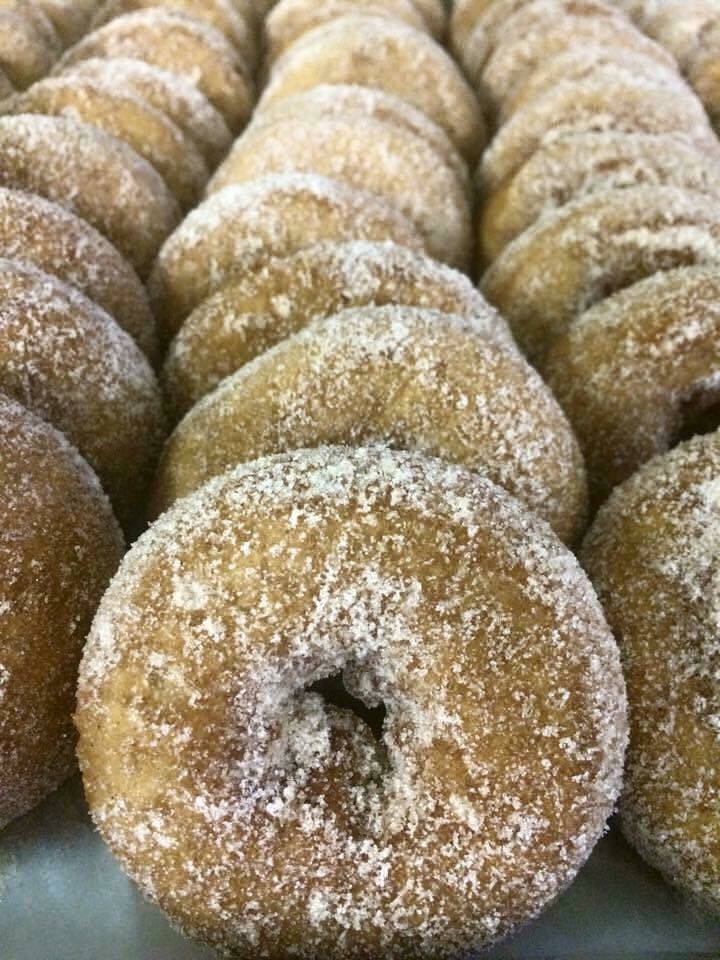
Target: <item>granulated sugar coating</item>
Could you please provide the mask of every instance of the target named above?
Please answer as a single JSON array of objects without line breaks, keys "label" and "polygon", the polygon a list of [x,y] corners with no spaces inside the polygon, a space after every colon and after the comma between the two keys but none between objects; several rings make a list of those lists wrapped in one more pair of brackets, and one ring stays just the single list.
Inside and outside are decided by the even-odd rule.
[{"label": "granulated sugar coating", "polygon": [[163,370],[163,384],[172,414],[178,418],[223,379],[282,340],[304,328],[312,320],[352,307],[391,304],[430,308],[471,318],[476,331],[512,348],[515,344],[502,317],[488,304],[465,275],[398,244],[359,241],[347,243],[324,243],[309,248],[290,257],[277,259],[226,286],[202,302],[186,320],[168,350]]},{"label": "granulated sugar coating", "polygon": [[156,479],[152,508],[153,515],[235,464],[286,450],[330,444],[359,444],[382,441],[402,449],[417,450],[484,473],[549,522],[560,537],[571,544],[585,531],[586,491],[584,468],[574,435],[550,391],[517,351],[488,339],[472,320],[408,306],[361,307],[314,321],[225,380],[190,411],[167,442]]},{"label": "granulated sugar coating", "polygon": [[167,335],[177,332],[185,316],[206,297],[232,280],[258,269],[274,257],[288,256],[322,241],[372,240],[377,241],[391,240],[415,250],[424,250],[424,245],[416,229],[404,215],[378,197],[314,174],[277,174],[218,191],[190,213],[161,249],[150,278],[149,289],[156,315],[163,321]]},{"label": "granulated sugar coating", "polygon": [[621,810],[622,829],[647,860],[675,884],[716,915],[720,915],[720,471],[720,432],[697,437],[647,465],[615,492],[600,513],[583,548],[583,560],[595,584],[621,647],[629,700],[631,732]]},{"label": "granulated sugar coating", "polygon": [[579,314],[601,299],[659,271],[686,265],[716,265],[720,260],[720,210],[705,196],[675,186],[643,186],[604,191],[583,196],[559,209],[548,211],[531,227],[509,244],[483,277],[482,291],[509,322],[515,337],[536,365],[542,366],[544,355],[556,337],[562,334]]},{"label": "granulated sugar coating", "polygon": [[92,470],[61,434],[17,403],[0,395],[0,649],[0,829],[52,792],[73,771],[75,738],[72,722],[77,668],[83,643],[99,600],[123,553],[123,542],[117,522]]},{"label": "granulated sugar coating", "polygon": [[[185,932],[236,958],[433,958],[456,958],[511,931],[543,909],[571,881],[601,834],[619,789],[626,732],[624,691],[617,650],[592,591],[574,558],[544,525],[491,483],[455,466],[383,449],[324,448],[255,461],[214,480],[163,516],[130,552],[100,606],[82,662],[77,719],[86,792],[96,824],[127,871]],[[328,705],[308,685],[340,671],[353,696],[387,711],[380,740],[356,714]]]}]

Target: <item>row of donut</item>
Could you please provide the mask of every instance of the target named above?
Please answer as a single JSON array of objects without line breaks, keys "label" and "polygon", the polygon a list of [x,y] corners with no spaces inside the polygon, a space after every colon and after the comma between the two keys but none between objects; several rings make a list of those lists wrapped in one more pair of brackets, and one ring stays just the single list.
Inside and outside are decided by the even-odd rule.
[{"label": "row of donut", "polygon": [[717,70],[720,59],[720,6],[716,0],[614,0],[615,4],[625,10],[642,30],[672,53],[691,86],[695,89],[716,128],[720,125],[720,75]]},{"label": "row of donut", "polygon": [[[484,204],[480,219],[481,244],[487,268],[480,287],[509,321],[517,340],[548,380],[574,426],[587,463],[594,507],[616,490],[601,510],[581,552],[621,647],[630,708],[631,732],[621,810],[624,831],[648,860],[713,912],[720,908],[720,857],[717,850],[720,765],[717,748],[716,617],[720,443],[717,427],[720,396],[720,202],[720,152],[702,107],[662,48],[636,30],[619,11],[603,3],[554,0],[461,2],[454,18],[455,44],[462,43],[457,27],[474,7],[477,17],[464,46],[498,129],[479,168]],[[678,440],[710,430],[669,452]]]},{"label": "row of donut", "polygon": [[[720,362],[717,264],[720,252],[720,147],[700,102],[679,73],[669,53],[635,29],[622,12],[605,3],[564,0],[499,0],[484,4],[464,48],[477,58],[482,36],[485,51],[478,75],[481,89],[499,124],[478,171],[483,201],[479,229],[482,258],[487,267],[479,286],[507,319],[518,343],[547,379],[575,428],[588,468],[592,500],[595,505],[644,461],[697,429],[716,400],[715,378]],[[456,9],[456,27],[463,7]]]}]

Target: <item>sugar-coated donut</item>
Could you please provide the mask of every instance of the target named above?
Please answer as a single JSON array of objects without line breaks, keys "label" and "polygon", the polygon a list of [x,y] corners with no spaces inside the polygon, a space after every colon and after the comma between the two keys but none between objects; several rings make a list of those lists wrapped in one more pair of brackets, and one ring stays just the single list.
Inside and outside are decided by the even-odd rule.
[{"label": "sugar-coated donut", "polygon": [[447,11],[443,0],[413,0],[414,4],[421,13],[432,35],[437,39],[443,41],[447,28]]},{"label": "sugar-coated donut", "polygon": [[412,0],[319,0],[280,0],[269,14],[264,25],[267,59],[271,63],[299,38],[309,30],[343,16],[355,13],[368,13],[373,16],[385,16],[399,20],[419,30],[429,30],[424,17]]},{"label": "sugar-coated donut", "polygon": [[620,811],[622,830],[644,857],[673,883],[716,916],[720,916],[720,682],[718,670],[718,564],[720,560],[720,432],[694,438],[664,456],[654,459],[618,489],[600,512],[581,553],[621,647],[630,711],[630,739]]},{"label": "sugar-coated donut", "polygon": [[138,96],[163,113],[199,148],[209,167],[215,168],[232,144],[232,135],[222,116],[199,89],[182,74],[150,65],[141,60],[129,58],[91,58],[79,62],[63,71],[63,76],[82,76],[115,86]]},{"label": "sugar-coated donut", "polygon": [[254,114],[250,129],[256,129],[266,123],[273,123],[288,119],[310,119],[339,116],[356,118],[359,123],[366,117],[379,121],[393,124],[417,136],[439,153],[461,182],[468,195],[468,202],[472,201],[472,187],[470,182],[468,165],[449,137],[447,132],[422,111],[400,97],[381,89],[353,84],[321,84],[265,105]]},{"label": "sugar-coated donut", "polygon": [[155,66],[180,73],[197,86],[220,112],[232,130],[240,130],[251,114],[255,93],[248,65],[244,63],[239,52],[214,28],[191,17],[157,7],[120,16],[89,34],[63,56],[57,68],[61,70],[89,58],[106,57],[137,58]]},{"label": "sugar-coated donut", "polygon": [[48,117],[37,115],[0,116],[0,186],[24,190],[37,194],[57,203],[84,219],[112,242],[144,279],[162,242],[174,228],[180,217],[177,204],[157,171],[125,143],[88,125],[63,117]]},{"label": "sugar-coated donut", "polygon": [[[332,448],[255,461],[213,481],[160,519],[127,556],[99,609],[82,662],[77,717],[85,787],[94,821],[127,871],[185,932],[240,960],[283,957],[359,960],[370,957],[458,960],[537,915],[571,881],[601,835],[620,785],[626,729],[624,692],[618,653],[595,597],[576,561],[544,525],[493,484],[465,470],[410,453]],[[324,701],[311,685],[339,673],[355,698],[387,712],[378,741],[362,717]]]},{"label": "sugar-coated donut", "polygon": [[131,532],[137,528],[140,512],[162,438],[162,406],[159,388],[148,362],[133,340],[98,306],[70,286],[36,268],[0,260],[0,390],[37,413],[64,432],[97,473],[125,530]]},{"label": "sugar-coated donut", "polygon": [[188,317],[168,349],[163,370],[163,385],[173,416],[178,418],[228,375],[320,316],[329,316],[345,308],[372,305],[400,304],[435,309],[468,317],[482,334],[512,347],[513,342],[503,318],[491,308],[465,275],[397,244],[358,242],[317,245],[288,258],[273,260],[260,270],[250,272],[203,301]]},{"label": "sugar-coated donut", "polygon": [[[688,79],[703,103],[716,130],[720,125],[720,69],[718,65],[718,56],[720,49],[720,17],[702,36],[702,43],[700,47],[695,53],[687,69]],[[720,11],[716,11],[716,16]]]},{"label": "sugar-coated donut", "polygon": [[63,47],[66,48],[78,41],[89,28],[90,19],[97,6],[97,0],[34,0],[34,5],[40,8],[51,23]]},{"label": "sugar-coated donut", "polygon": [[187,209],[197,203],[209,176],[208,168],[199,150],[165,114],[140,97],[108,83],[80,76],[58,76],[44,79],[34,84],[14,101],[13,113],[68,117],[88,124],[124,142],[154,167],[183,208]]},{"label": "sugar-coated donut", "polygon": [[38,7],[33,13],[31,5],[14,2],[0,8],[0,66],[15,88],[24,89],[50,71],[60,52],[57,36],[53,41],[37,22],[37,18],[44,16]]},{"label": "sugar-coated donut", "polygon": [[158,345],[154,319],[150,310],[145,290],[135,272],[113,245],[87,223],[58,205],[31,193],[0,188],[0,258],[26,263],[54,276],[76,288],[107,311],[153,361],[157,356]]},{"label": "sugar-coated donut", "polygon": [[241,54],[245,62],[251,69],[255,67],[258,59],[258,41],[254,27],[247,19],[233,0],[104,0],[93,17],[92,26],[96,28],[122,15],[145,9],[160,8],[168,11],[185,14],[218,30]]},{"label": "sugar-coated donut", "polygon": [[516,350],[492,340],[470,320],[419,307],[363,307],[314,321],[229,377],[190,411],[168,440],[160,462],[150,509],[156,515],[212,477],[242,461],[290,449],[336,443],[386,442],[404,449],[413,449],[482,471],[549,522],[561,538],[572,543],[584,528],[586,501],[584,468],[575,437],[552,394]]},{"label": "sugar-coated donut", "polygon": [[537,221],[541,214],[565,204],[586,194],[646,184],[677,186],[720,199],[720,157],[713,157],[686,139],[671,135],[606,131],[557,135],[542,142],[513,178],[491,193],[483,207],[478,222],[480,252],[485,262],[491,263],[513,239]]},{"label": "sugar-coated donut", "polygon": [[535,363],[542,368],[544,355],[556,337],[562,334],[578,315],[599,300],[661,270],[692,264],[718,264],[720,260],[720,209],[705,196],[672,186],[638,186],[587,195],[543,215],[534,225],[510,243],[487,271],[481,284],[483,292],[508,321],[518,342]]},{"label": "sugar-coated donut", "polygon": [[560,83],[519,110],[501,128],[482,158],[480,166],[481,185],[486,190],[494,190],[508,181],[546,140],[562,135],[595,132],[666,134],[682,136],[713,157],[720,160],[720,147],[700,101],[682,81],[670,74],[671,83],[665,84],[655,78],[651,81],[638,77],[617,77],[614,66],[608,75],[594,75],[585,81]]},{"label": "sugar-coated donut", "polygon": [[315,175],[292,174],[272,176],[219,191],[190,213],[161,249],[149,281],[151,299],[166,336],[176,333],[183,320],[201,301],[228,282],[260,267],[273,257],[287,256],[320,242],[356,240],[382,241],[391,240],[417,251],[425,249],[420,236],[407,218],[377,197]]},{"label": "sugar-coated donut", "polygon": [[429,253],[437,259],[461,269],[469,269],[472,258],[472,221],[465,185],[428,141],[394,123],[367,116],[335,114],[281,119],[276,122],[250,126],[235,144],[208,184],[208,193],[239,183],[256,180],[266,175],[289,173],[316,174],[377,195],[402,212],[417,226]]},{"label": "sugar-coated donut", "polygon": [[275,63],[270,79],[259,104],[259,109],[274,101],[320,84],[337,83],[378,87],[401,97],[422,110],[444,129],[464,156],[471,161],[476,159],[484,144],[485,134],[481,112],[474,93],[449,55],[428,35],[399,21],[359,14],[342,17],[308,31]]},{"label": "sugar-coated donut", "polygon": [[652,456],[667,451],[683,434],[693,430],[720,401],[720,267],[682,267],[647,279],[599,303],[579,317],[549,352],[544,369],[552,388],[571,421],[586,458],[593,498],[597,503]]},{"label": "sugar-coated donut", "polygon": [[706,0],[662,0],[662,3],[653,3],[649,5],[642,20],[642,29],[672,53],[683,71],[689,70],[695,57],[702,48],[704,37],[718,19],[717,5]]},{"label": "sugar-coated donut", "polygon": [[454,0],[450,17],[449,30],[451,47],[460,61],[464,62],[463,55],[466,43],[474,29],[477,20],[486,9],[498,0]]},{"label": "sugar-coated donut", "polygon": [[93,472],[62,434],[16,403],[0,394],[0,501],[3,507],[0,528],[0,830],[11,820],[25,813],[52,791],[74,770],[76,738],[72,723],[78,663],[87,632],[100,599],[123,554],[123,539],[109,504]]},{"label": "sugar-coated donut", "polygon": [[665,50],[644,35],[619,11],[607,4],[593,0],[566,0],[561,10],[555,0],[536,0],[523,7],[501,25],[501,36],[484,64],[480,76],[474,78],[486,103],[495,109],[516,96],[517,92],[538,67],[567,50],[586,46],[607,45],[636,51],[658,59],[661,63],[671,63],[672,59]]}]

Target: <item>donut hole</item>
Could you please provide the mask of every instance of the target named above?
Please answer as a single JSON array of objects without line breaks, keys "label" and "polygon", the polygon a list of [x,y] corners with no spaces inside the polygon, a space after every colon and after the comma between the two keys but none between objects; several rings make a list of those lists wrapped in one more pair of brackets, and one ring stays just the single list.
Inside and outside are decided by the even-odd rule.
[{"label": "donut hole", "polygon": [[672,447],[695,436],[712,433],[720,428],[720,381],[703,384],[681,399],[678,411],[679,426],[674,435]]},{"label": "donut hole", "polygon": [[342,671],[322,678],[309,685],[306,690],[320,695],[326,704],[350,711],[363,721],[370,729],[376,741],[383,744],[383,730],[387,711],[383,703],[374,706],[370,706],[360,699],[349,692],[345,684]]}]

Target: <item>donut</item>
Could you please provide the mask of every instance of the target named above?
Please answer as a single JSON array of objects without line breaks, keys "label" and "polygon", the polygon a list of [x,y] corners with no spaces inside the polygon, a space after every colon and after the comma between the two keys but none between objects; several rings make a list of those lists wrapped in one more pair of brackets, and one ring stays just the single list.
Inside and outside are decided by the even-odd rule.
[{"label": "donut", "polygon": [[446,7],[443,0],[413,0],[414,6],[420,11],[431,34],[439,41],[443,41],[447,28],[447,14]]},{"label": "donut", "polygon": [[470,75],[476,83],[485,103],[495,109],[512,98],[537,68],[568,49],[579,49],[585,46],[607,45],[630,50],[656,58],[663,63],[673,63],[665,50],[639,32],[624,15],[607,4],[588,0],[567,0],[559,10],[556,0],[536,0],[523,7],[502,24],[501,36],[485,62],[480,76]]},{"label": "donut", "polygon": [[[626,728],[624,691],[618,652],[592,591],[576,561],[544,524],[490,482],[465,470],[410,453],[332,448],[261,459],[220,477],[164,515],[127,556],[100,607],[82,660],[78,699],[79,755],[92,817],[122,866],[186,933],[236,958],[456,958],[495,940],[539,913],[570,882],[602,833],[620,784]],[[339,674],[360,705],[381,708],[385,718],[376,739],[366,721],[315,692],[314,684]]]},{"label": "donut", "polygon": [[571,134],[597,132],[666,134],[683,136],[713,157],[720,159],[720,146],[700,102],[687,85],[676,82],[668,84],[639,78],[617,77],[613,67],[609,76],[594,76],[585,81],[562,83],[517,111],[499,131],[482,158],[480,168],[481,183],[485,190],[495,190],[514,176],[544,141],[566,133]]},{"label": "donut", "polygon": [[546,349],[583,311],[605,297],[659,271],[685,265],[716,264],[720,261],[720,209],[705,196],[672,186],[638,186],[587,195],[541,217],[537,223],[510,243],[487,271],[480,287],[489,301],[496,306],[509,323],[520,346],[541,370]]},{"label": "donut", "polygon": [[312,119],[329,117],[354,117],[360,122],[366,117],[400,127],[421,138],[439,154],[461,182],[470,202],[474,196],[469,177],[468,165],[444,130],[424,113],[406,100],[380,89],[352,84],[321,84],[297,94],[286,97],[267,105],[253,117],[251,129],[257,129],[267,123],[276,123],[282,120]]},{"label": "donut", "polygon": [[453,0],[449,25],[450,45],[458,60],[464,63],[464,53],[466,44],[475,27],[478,18],[490,7],[497,4],[500,0]]},{"label": "donut", "polygon": [[485,262],[491,263],[512,240],[537,221],[541,214],[590,193],[643,185],[676,186],[720,200],[720,158],[712,157],[685,139],[667,134],[653,134],[606,131],[601,132],[559,134],[545,140],[510,180],[490,194],[480,213],[478,235],[480,251]]},{"label": "donut", "polygon": [[34,5],[40,9],[50,22],[63,48],[67,48],[79,40],[85,33],[89,27],[91,17],[97,5],[97,0],[33,0]]},{"label": "donut", "polygon": [[151,165],[123,142],[86,124],[66,118],[35,115],[0,116],[0,186],[33,192],[55,202],[84,219],[114,244],[144,279],[162,242],[171,232],[180,219],[177,204],[160,176]]},{"label": "donut", "polygon": [[93,17],[92,25],[95,29],[122,15],[141,10],[157,8],[187,15],[216,29],[239,51],[244,61],[251,70],[256,66],[258,57],[258,45],[253,24],[243,15],[241,10],[233,0],[104,0]]},{"label": "donut", "polygon": [[251,271],[256,271],[271,258],[287,256],[324,241],[368,240],[373,241],[390,240],[417,251],[425,249],[414,226],[399,212],[371,194],[317,176],[294,174],[273,176],[220,190],[189,214],[160,250],[149,281],[148,287],[155,314],[166,337],[176,333],[185,317],[204,299],[227,283]]},{"label": "donut", "polygon": [[136,95],[97,80],[76,76],[58,76],[39,81],[17,98],[13,109],[14,113],[65,116],[88,124],[123,141],[155,168],[180,204],[186,210],[196,204],[209,177],[208,167],[198,149],[166,115]]},{"label": "donut", "polygon": [[374,194],[402,212],[417,228],[429,253],[438,259],[462,270],[470,267],[473,235],[470,207],[465,186],[444,162],[443,157],[425,140],[393,123],[365,116],[335,114],[294,119],[288,118],[258,126],[251,125],[237,141],[208,184],[209,195],[230,185],[256,180],[266,175],[296,173],[315,174]]},{"label": "donut", "polygon": [[694,431],[709,415],[716,415],[720,397],[720,268],[699,266],[678,268],[646,279],[610,297],[581,315],[550,350],[543,372],[572,423],[587,462],[593,500],[598,503],[649,459],[670,449],[683,435]]},{"label": "donut", "polygon": [[83,220],[70,213],[58,205],[33,194],[0,188],[0,258],[22,262],[51,274],[74,287],[107,311],[134,340],[151,360],[156,360],[158,348],[156,329],[145,290],[132,267],[107,240]]},{"label": "donut", "polygon": [[50,71],[59,53],[59,45],[56,37],[54,44],[48,35],[39,26],[36,18],[42,15],[39,8],[32,12],[30,4],[11,3],[0,8],[0,66],[13,86],[18,89],[24,89]]},{"label": "donut", "polygon": [[585,45],[577,48],[572,47],[539,66],[517,92],[502,105],[499,111],[499,122],[504,123],[519,109],[561,84],[605,77],[610,80],[639,80],[656,83],[665,87],[671,86],[684,96],[687,92],[687,84],[681,77],[674,61],[667,63],[655,56],[622,47],[615,48],[605,45],[589,46]]},{"label": "donut", "polygon": [[3,505],[3,521],[0,527],[0,565],[3,571],[0,592],[0,830],[56,789],[75,768],[75,734],[72,722],[77,672],[81,651],[97,605],[123,554],[122,534],[93,471],[61,434],[13,400],[0,395],[0,494]]},{"label": "donut", "polygon": [[445,130],[463,155],[470,161],[476,160],[485,142],[485,132],[477,99],[456,65],[445,51],[428,35],[401,22],[384,17],[357,14],[341,17],[308,31],[275,63],[270,79],[258,106],[260,110],[277,100],[321,84],[355,84],[380,88],[396,94],[420,109]]},{"label": "donut", "polygon": [[140,98],[165,114],[201,152],[209,168],[215,168],[227,152],[232,142],[232,135],[220,112],[216,110],[202,92],[181,74],[149,65],[143,61],[129,58],[92,58],[80,62],[64,71],[62,75],[70,77],[84,77],[114,86]]},{"label": "donut", "polygon": [[223,116],[233,132],[242,129],[251,112],[254,100],[254,89],[248,65],[243,62],[240,55],[219,31],[208,25],[185,15],[157,8],[151,8],[120,16],[89,34],[62,57],[56,69],[61,70],[89,58],[136,58],[152,65],[182,74],[200,90]]},{"label": "donut", "polygon": [[702,37],[703,43],[701,48],[696,54],[688,66],[688,79],[706,108],[711,121],[717,130],[720,125],[720,70],[718,66],[718,53],[720,49],[720,26],[714,25]]},{"label": "donut", "polygon": [[132,533],[136,528],[162,436],[162,406],[158,385],[146,358],[128,335],[98,306],[69,285],[32,267],[5,260],[0,262],[0,391],[20,402],[64,432],[97,473],[125,530]]},{"label": "donut", "polygon": [[295,41],[309,30],[343,16],[357,12],[390,17],[401,21],[416,29],[428,31],[428,25],[416,5],[410,0],[320,0],[280,0],[268,15],[264,25],[267,59],[271,64]]},{"label": "donut", "polygon": [[394,243],[355,242],[340,244],[321,244],[284,259],[276,260],[226,286],[200,304],[187,319],[169,347],[163,370],[163,384],[174,418],[179,418],[225,377],[320,316],[329,316],[347,307],[394,304],[431,308],[471,319],[479,332],[509,346],[514,345],[505,322],[483,299],[466,276]]},{"label": "donut", "polygon": [[717,617],[717,567],[720,554],[718,484],[720,477],[720,433],[697,437],[654,460],[619,488],[601,511],[583,548],[583,561],[595,585],[620,645],[629,699],[630,739],[620,811],[621,826],[626,836],[652,866],[714,916],[720,916],[720,773]]},{"label": "donut", "polygon": [[361,307],[316,320],[244,366],[193,407],[167,441],[157,473],[149,511],[155,516],[211,478],[240,462],[291,449],[337,443],[387,442],[404,449],[415,449],[481,471],[547,520],[561,538],[572,543],[584,528],[586,501],[584,470],[576,440],[552,394],[517,351],[490,339],[471,320],[415,306]]},{"label": "donut", "polygon": [[696,55],[702,48],[706,31],[718,21],[718,11],[716,5],[705,0],[683,0],[679,3],[672,0],[663,0],[662,3],[652,5],[647,11],[642,23],[642,29],[672,53],[683,71],[690,67]]},{"label": "donut", "polygon": [[0,101],[12,96],[16,92],[7,75],[0,65]]}]

